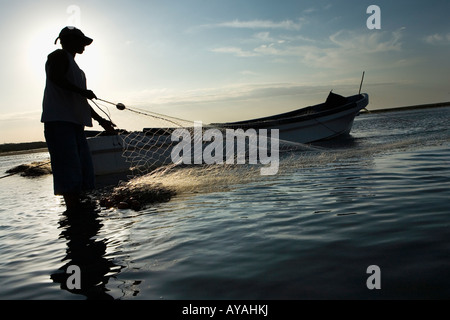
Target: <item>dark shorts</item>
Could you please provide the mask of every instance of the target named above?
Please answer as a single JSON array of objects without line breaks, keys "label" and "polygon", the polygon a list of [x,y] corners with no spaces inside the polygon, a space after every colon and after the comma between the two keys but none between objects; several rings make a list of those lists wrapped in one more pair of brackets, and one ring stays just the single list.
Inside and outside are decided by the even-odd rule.
[{"label": "dark shorts", "polygon": [[79,193],[93,189],[95,185],[95,178],[91,154],[86,139],[83,126],[67,122],[48,122],[43,125],[45,129],[44,133],[50,155],[53,175],[54,189],[55,195],[62,195],[72,193]]}]

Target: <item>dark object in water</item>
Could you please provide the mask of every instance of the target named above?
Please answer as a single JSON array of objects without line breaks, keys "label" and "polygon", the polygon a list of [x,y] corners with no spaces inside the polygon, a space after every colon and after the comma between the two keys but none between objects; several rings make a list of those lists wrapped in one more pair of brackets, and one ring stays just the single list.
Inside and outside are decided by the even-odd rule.
[{"label": "dark object in water", "polygon": [[108,195],[108,192],[102,194],[99,202],[101,207],[115,207],[119,209],[131,209],[138,211],[145,207],[146,205],[155,203],[168,202],[175,195],[174,191],[156,184],[151,185],[147,184],[125,184],[114,188]]},{"label": "dark object in water", "polygon": [[19,174],[24,177],[36,177],[45,175],[50,174],[52,174],[51,166],[49,161],[45,161],[47,162],[34,162],[30,164],[23,164],[15,167],[6,171],[6,173],[11,175],[15,174]]}]

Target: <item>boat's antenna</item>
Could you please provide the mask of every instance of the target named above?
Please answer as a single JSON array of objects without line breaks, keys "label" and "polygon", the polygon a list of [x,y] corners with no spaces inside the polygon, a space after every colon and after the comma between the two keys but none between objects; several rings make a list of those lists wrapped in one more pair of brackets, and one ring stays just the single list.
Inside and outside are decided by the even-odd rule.
[{"label": "boat's antenna", "polygon": [[359,94],[361,94],[361,91],[364,78],[365,72],[364,70],[362,76],[362,77],[359,90]]}]

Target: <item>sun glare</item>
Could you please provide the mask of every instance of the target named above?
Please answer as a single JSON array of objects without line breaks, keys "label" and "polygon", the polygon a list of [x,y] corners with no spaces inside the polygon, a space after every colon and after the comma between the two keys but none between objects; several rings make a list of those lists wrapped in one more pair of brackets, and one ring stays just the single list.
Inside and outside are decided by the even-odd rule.
[{"label": "sun glare", "polygon": [[101,65],[101,58],[99,44],[94,41],[91,45],[86,47],[84,53],[80,55],[78,54],[75,59],[80,68],[85,72],[87,79],[87,83],[88,87],[101,82],[101,73],[100,69]]},{"label": "sun glare", "polygon": [[47,57],[47,55],[56,49],[56,47],[53,42],[57,38],[58,32],[51,28],[44,28],[46,29],[37,30],[31,34],[29,40],[26,42],[27,46],[24,51],[27,52],[28,72],[29,77],[35,78],[40,81],[45,77],[45,68],[44,68]]},{"label": "sun glare", "polygon": [[[61,48],[59,40],[55,46],[54,42],[58,35],[61,28],[59,25],[51,28],[45,28],[36,31],[32,34],[27,42],[27,46],[25,50],[27,53],[26,62],[27,60],[27,69],[28,76],[39,82],[45,81],[45,64],[48,54],[54,51]],[[99,42],[91,45],[86,47],[84,53],[75,57],[77,63],[86,74],[88,82],[88,85],[102,82],[99,78],[100,74],[99,70],[101,65]]]}]

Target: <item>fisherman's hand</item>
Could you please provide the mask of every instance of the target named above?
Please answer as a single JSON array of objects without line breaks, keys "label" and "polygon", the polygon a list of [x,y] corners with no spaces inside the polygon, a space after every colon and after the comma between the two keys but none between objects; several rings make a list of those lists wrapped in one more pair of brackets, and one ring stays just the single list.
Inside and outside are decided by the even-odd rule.
[{"label": "fisherman's hand", "polygon": [[103,118],[102,118],[98,120],[98,122],[104,129],[107,133],[116,133],[115,129],[114,128],[116,125],[112,122]]},{"label": "fisherman's hand", "polygon": [[92,100],[93,99],[97,99],[97,98],[93,91],[91,90],[84,90],[82,93],[82,95],[88,99]]}]

